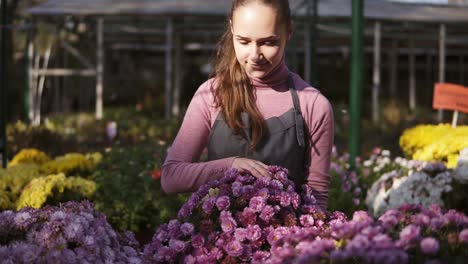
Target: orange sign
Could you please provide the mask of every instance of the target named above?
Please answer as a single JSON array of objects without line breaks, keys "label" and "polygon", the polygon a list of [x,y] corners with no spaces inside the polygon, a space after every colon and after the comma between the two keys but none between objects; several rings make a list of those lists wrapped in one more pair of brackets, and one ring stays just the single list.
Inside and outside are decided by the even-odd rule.
[{"label": "orange sign", "polygon": [[468,87],[463,86],[449,83],[436,83],[434,88],[433,101],[433,109],[442,109],[459,111],[468,113]]}]

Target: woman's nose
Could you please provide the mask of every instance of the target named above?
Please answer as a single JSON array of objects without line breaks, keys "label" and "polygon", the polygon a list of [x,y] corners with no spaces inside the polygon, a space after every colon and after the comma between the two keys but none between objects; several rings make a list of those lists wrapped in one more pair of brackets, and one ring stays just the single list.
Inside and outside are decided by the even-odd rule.
[{"label": "woman's nose", "polygon": [[260,59],[261,57],[261,49],[259,45],[255,44],[254,43],[251,47],[251,53],[250,51],[251,59],[255,61],[256,61]]}]

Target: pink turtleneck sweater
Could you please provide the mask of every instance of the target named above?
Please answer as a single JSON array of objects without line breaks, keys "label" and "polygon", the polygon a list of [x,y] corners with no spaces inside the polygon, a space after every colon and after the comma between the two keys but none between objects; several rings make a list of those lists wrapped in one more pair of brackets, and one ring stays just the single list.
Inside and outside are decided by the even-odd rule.
[{"label": "pink turtleneck sweater", "polygon": [[[194,191],[200,186],[210,180],[221,178],[226,170],[230,168],[235,157],[231,157],[204,162],[197,162],[207,143],[209,135],[220,109],[214,107],[213,98],[210,87],[214,80],[210,79],[198,88],[189,105],[181,127],[170,149],[163,166],[161,181],[163,190],[167,193]],[[330,179],[329,172],[331,152],[334,138],[334,123],[332,107],[327,99],[316,89],[310,86],[296,74],[292,72],[292,75],[299,99],[301,110],[308,132],[309,141],[312,146],[308,148],[306,160],[310,161],[307,165],[307,183],[313,190],[319,205],[323,208],[327,208],[328,196],[328,191]],[[283,62],[264,78],[260,79],[250,78],[255,89],[257,106],[265,119],[281,115],[293,107],[292,98],[287,85],[288,68]]]}]

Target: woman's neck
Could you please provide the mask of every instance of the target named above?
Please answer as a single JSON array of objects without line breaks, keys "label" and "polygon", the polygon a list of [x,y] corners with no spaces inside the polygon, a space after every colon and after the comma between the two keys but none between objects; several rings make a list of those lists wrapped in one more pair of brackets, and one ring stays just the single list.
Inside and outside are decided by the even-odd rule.
[{"label": "woman's neck", "polygon": [[282,60],[274,69],[265,76],[260,78],[250,77],[249,75],[249,78],[253,86],[257,88],[273,88],[281,86],[287,85],[287,79],[289,74],[289,70],[286,65],[284,60]]}]

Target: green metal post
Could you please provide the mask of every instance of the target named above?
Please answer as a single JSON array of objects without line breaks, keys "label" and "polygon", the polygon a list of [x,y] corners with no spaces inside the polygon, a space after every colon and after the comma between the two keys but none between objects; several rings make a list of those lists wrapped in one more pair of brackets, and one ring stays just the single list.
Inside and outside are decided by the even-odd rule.
[{"label": "green metal post", "polygon": [[0,149],[2,156],[2,166],[5,168],[7,165],[7,153],[6,148],[7,144],[6,125],[6,114],[7,106],[6,108],[7,84],[7,54],[7,18],[7,5],[6,0],[1,0],[1,39],[0,62]]},{"label": "green metal post", "polygon": [[351,123],[349,138],[350,165],[350,169],[355,169],[355,158],[360,154],[361,112],[362,90],[362,80],[363,58],[363,0],[352,0],[352,36],[351,59],[351,63],[350,67],[351,73],[350,107]]},{"label": "green metal post", "polygon": [[311,37],[311,42],[310,46],[311,50],[311,72],[310,74],[311,84],[316,87],[318,86],[318,69],[317,50],[318,32],[317,28],[318,18],[318,4],[319,0],[312,0],[311,6],[312,10],[312,15],[311,22],[312,20]]},{"label": "green metal post", "polygon": [[[29,120],[30,102],[30,91],[31,77],[30,66],[32,58],[30,47],[32,39],[32,31],[33,29],[29,27],[27,31],[27,54],[25,57],[25,69],[26,77],[25,84],[24,105],[24,120],[25,120],[32,121],[30,120]],[[28,20],[28,25],[30,26],[32,25],[31,21]]]}]

